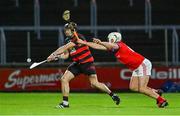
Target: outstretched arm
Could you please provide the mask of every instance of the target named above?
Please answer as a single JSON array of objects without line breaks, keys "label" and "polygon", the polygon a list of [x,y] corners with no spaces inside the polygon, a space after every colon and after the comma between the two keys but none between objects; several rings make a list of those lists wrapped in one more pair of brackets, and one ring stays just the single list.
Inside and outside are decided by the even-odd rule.
[{"label": "outstretched arm", "polygon": [[60,55],[58,55],[60,59],[67,59],[69,57],[69,53],[67,49],[65,52],[64,52]]},{"label": "outstretched arm", "polygon": [[87,42],[80,39],[78,39],[77,42],[81,44],[83,44],[95,49],[102,50],[107,50],[107,48],[99,44],[91,42]]},{"label": "outstretched arm", "polygon": [[55,51],[52,53],[51,54],[47,59],[48,61],[49,62],[54,60],[63,53],[64,53],[69,49],[75,46],[76,45],[72,42],[71,42],[67,43],[67,44],[60,47]]},{"label": "outstretched arm", "polygon": [[110,50],[114,49],[118,49],[120,47],[115,43],[103,42],[99,39],[95,38],[94,37],[93,42],[103,46],[107,49]]}]

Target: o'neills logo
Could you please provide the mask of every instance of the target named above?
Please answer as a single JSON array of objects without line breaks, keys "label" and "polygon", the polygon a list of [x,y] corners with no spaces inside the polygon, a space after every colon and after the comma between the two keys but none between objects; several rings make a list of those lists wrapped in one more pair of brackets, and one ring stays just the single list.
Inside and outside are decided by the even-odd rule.
[{"label": "o'neills logo", "polygon": [[59,81],[59,79],[62,75],[62,73],[57,73],[47,74],[33,75],[21,77],[17,76],[21,73],[21,70],[16,70],[10,74],[8,78],[8,82],[5,83],[5,88],[11,88],[15,86],[17,86],[23,89],[25,89],[28,85],[28,87],[31,86],[51,86],[55,85],[55,81]]},{"label": "o'neills logo", "polygon": [[[165,68],[167,70],[157,70],[155,67],[153,70],[152,68],[152,73],[150,78],[153,79],[180,79],[180,68],[167,68],[169,69]],[[129,80],[131,75],[127,75],[132,72],[128,69],[122,69],[120,73],[120,78],[122,78],[124,80]]]}]

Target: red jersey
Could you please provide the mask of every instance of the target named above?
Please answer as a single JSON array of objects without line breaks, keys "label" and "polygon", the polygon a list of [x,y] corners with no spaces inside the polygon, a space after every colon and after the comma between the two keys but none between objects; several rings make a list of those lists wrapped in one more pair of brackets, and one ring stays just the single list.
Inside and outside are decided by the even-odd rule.
[{"label": "red jersey", "polygon": [[123,42],[119,42],[116,44],[120,47],[119,48],[116,52],[115,50],[115,55],[118,60],[122,63],[126,65],[129,69],[134,70],[139,67],[140,63],[141,64],[145,58],[141,55],[138,53],[134,51],[124,43]]},{"label": "red jersey", "polygon": [[[77,38],[76,40],[76,37],[72,37],[74,38],[66,38],[66,43],[70,42],[70,41],[76,44],[75,45],[73,48],[69,49],[69,52],[71,57],[73,61],[80,63],[94,62],[94,59],[90,51],[88,46],[86,45],[82,45],[76,42]],[[83,35],[78,34],[78,37],[83,40],[86,41]]]}]

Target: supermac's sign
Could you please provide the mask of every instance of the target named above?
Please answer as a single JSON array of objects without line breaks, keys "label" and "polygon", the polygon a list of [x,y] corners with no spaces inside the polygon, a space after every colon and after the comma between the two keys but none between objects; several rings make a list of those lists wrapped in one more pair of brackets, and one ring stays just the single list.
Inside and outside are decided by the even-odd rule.
[{"label": "supermac's sign", "polygon": [[[60,78],[61,78],[65,70],[66,69],[46,68],[29,70],[27,69],[21,69],[5,68],[1,68],[0,71],[0,91],[59,91],[61,88]],[[99,81],[104,83],[109,87],[112,89],[120,90],[121,89],[128,89],[129,85],[129,80],[131,76],[131,71],[125,68],[117,67],[97,67],[96,69]],[[165,67],[156,67],[152,69],[152,74],[149,85],[155,88],[159,88],[168,80],[170,80],[180,82],[180,67],[173,67],[169,68]],[[72,91],[77,90],[92,90],[89,83],[88,78],[83,75],[80,75],[74,79],[70,82],[70,86]]]},{"label": "supermac's sign", "polygon": [[14,69],[10,68],[12,69],[0,69],[0,90],[15,91],[13,90],[17,91],[26,90],[40,90],[47,89],[49,88],[50,90],[58,86],[60,82],[59,83],[59,78],[61,78],[63,74],[62,70],[60,69],[55,69],[57,70],[51,69],[38,69],[34,70],[20,69]]},{"label": "supermac's sign", "polygon": [[[152,72],[151,79],[158,79],[162,80],[167,79],[180,79],[180,68],[155,68],[151,70],[153,71]],[[125,80],[130,78],[130,75],[126,75],[126,73],[130,73],[131,71],[128,69],[122,69],[120,73],[120,77],[123,79],[125,79]]]},{"label": "supermac's sign", "polygon": [[62,75],[62,73],[56,72],[57,73],[44,74],[36,75],[38,74],[32,75],[25,75],[21,77],[22,76],[17,76],[20,75],[21,71],[22,70],[15,70],[9,75],[8,80],[5,84],[4,87],[8,89],[9,88],[14,88],[12,87],[17,86],[21,88],[22,89],[24,89],[29,86],[29,87],[32,86],[30,87],[37,86],[55,86],[57,85],[53,82],[55,82],[59,81],[59,79]]}]

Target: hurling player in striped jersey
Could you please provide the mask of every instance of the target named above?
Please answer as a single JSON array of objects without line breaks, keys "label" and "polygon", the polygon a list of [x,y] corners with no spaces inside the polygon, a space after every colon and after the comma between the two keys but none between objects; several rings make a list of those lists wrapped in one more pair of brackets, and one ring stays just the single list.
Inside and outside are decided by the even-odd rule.
[{"label": "hurling player in striped jersey", "polygon": [[[62,77],[61,78],[61,88],[63,96],[63,99],[57,107],[58,108],[67,108],[69,107],[69,103],[68,101],[70,88],[69,85],[70,80],[71,80],[77,76],[77,75],[82,74],[86,75],[90,81],[91,87],[96,88],[100,90],[109,94],[114,102],[115,102],[117,106],[120,102],[120,98],[115,94],[104,84],[98,81],[96,71],[94,64],[94,59],[88,46],[86,45],[77,43],[77,38],[74,33],[77,31],[77,27],[76,23],[72,22],[68,22],[70,23],[65,24],[64,28],[64,32],[67,38],[66,39],[66,44],[60,47],[50,55],[47,59],[49,62],[54,60],[58,57],[65,59],[69,57],[71,57],[71,58],[73,61],[69,66]],[[84,36],[78,33],[76,33],[80,39],[86,41]]]}]

